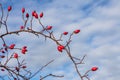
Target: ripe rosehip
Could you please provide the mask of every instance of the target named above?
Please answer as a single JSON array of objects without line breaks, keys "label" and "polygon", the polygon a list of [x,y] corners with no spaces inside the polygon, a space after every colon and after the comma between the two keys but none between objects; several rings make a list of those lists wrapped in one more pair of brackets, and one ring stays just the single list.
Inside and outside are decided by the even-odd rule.
[{"label": "ripe rosehip", "polygon": [[30,17],[29,16],[28,12],[27,14],[26,12],[26,18]]},{"label": "ripe rosehip", "polygon": [[11,6],[8,6],[8,12],[10,12],[12,8]]},{"label": "ripe rosehip", "polygon": [[17,78],[14,78],[14,80],[17,80]]},{"label": "ripe rosehip", "polygon": [[38,19],[38,15],[35,11],[34,16],[37,20]]},{"label": "ripe rosehip", "polygon": [[61,45],[60,44],[57,48],[59,52],[62,52],[65,47]]},{"label": "ripe rosehip", "polygon": [[22,54],[25,54],[27,51],[28,50],[23,48],[21,51]]},{"label": "ripe rosehip", "polygon": [[44,17],[43,16],[43,12],[40,13],[40,18]]},{"label": "ripe rosehip", "polygon": [[52,26],[47,26],[46,30],[51,30],[52,28]]},{"label": "ripe rosehip", "polygon": [[9,49],[14,49],[15,45],[16,44],[11,44],[9,47]]},{"label": "ripe rosehip", "polygon": [[22,13],[26,12],[25,11],[25,8],[22,8]]},{"label": "ripe rosehip", "polygon": [[23,30],[25,27],[24,26],[20,26],[20,30]]},{"label": "ripe rosehip", "polygon": [[3,55],[0,56],[1,58],[5,58],[5,56]]},{"label": "ripe rosehip", "polygon": [[67,35],[69,33],[67,32],[63,32],[64,35]]},{"label": "ripe rosehip", "polygon": [[36,12],[37,11],[33,11],[32,14],[33,17],[34,15]]},{"label": "ripe rosehip", "polygon": [[22,68],[26,68],[26,66],[22,66]]},{"label": "ripe rosehip", "polygon": [[58,51],[61,52],[62,52],[63,49],[59,47],[57,47]]},{"label": "ripe rosehip", "polygon": [[81,31],[78,29],[73,32],[76,34],[77,34]]},{"label": "ripe rosehip", "polygon": [[18,59],[16,58],[18,58],[18,54],[16,53],[14,53],[14,58]]},{"label": "ripe rosehip", "polygon": [[3,50],[0,51],[3,53],[5,53],[5,51]]},{"label": "ripe rosehip", "polygon": [[1,69],[1,71],[6,71],[3,69]]},{"label": "ripe rosehip", "polygon": [[19,68],[17,67],[15,67],[16,71],[19,71]]},{"label": "ripe rosehip", "polygon": [[7,46],[5,45],[7,44],[3,44],[3,47]]},{"label": "ripe rosehip", "polygon": [[98,67],[93,67],[92,66],[91,71],[95,71],[98,70]]}]

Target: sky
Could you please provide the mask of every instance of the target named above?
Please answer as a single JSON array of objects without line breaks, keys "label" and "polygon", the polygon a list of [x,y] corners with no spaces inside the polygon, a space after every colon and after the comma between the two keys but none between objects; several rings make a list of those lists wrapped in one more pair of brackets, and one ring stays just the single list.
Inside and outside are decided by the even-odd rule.
[{"label": "sky", "polygon": [[[119,65],[120,59],[120,6],[120,0],[0,0],[0,1],[3,5],[4,10],[7,11],[7,6],[12,5],[12,10],[10,13],[8,20],[9,30],[12,31],[19,29],[19,28],[23,23],[21,13],[21,8],[25,7],[26,11],[26,12],[31,13],[35,9],[38,13],[43,12],[45,16],[41,20],[44,25],[52,25],[56,37],[65,31],[71,32],[76,29],[80,29],[81,30],[80,34],[73,36],[71,46],[70,44],[72,56],[73,55],[81,58],[85,53],[87,56],[85,59],[85,63],[84,65],[80,65],[79,69],[81,73],[83,73],[87,70],[91,68],[93,66],[97,66],[99,67],[98,71],[89,73],[89,76],[91,80],[119,80],[120,78],[119,73],[120,75],[120,63]],[[56,48],[56,44],[52,41],[48,39],[45,43],[43,36],[40,36],[39,38],[31,34],[20,33],[22,34],[19,36],[6,36],[5,38],[8,44],[13,43],[15,43],[17,47],[25,45],[29,46],[28,47],[28,51],[26,55],[22,56],[22,58],[26,60],[28,68],[33,70],[32,71],[34,72],[51,60],[54,59],[55,61],[46,67],[46,68],[39,74],[43,76],[47,74],[47,73],[51,73],[60,75],[64,75],[66,77],[61,78],[57,78],[49,77],[44,80],[80,80],[76,73],[73,65],[71,61],[65,52],[61,53],[58,52]],[[35,19],[34,25],[35,25],[34,29],[36,30],[40,30],[40,26],[36,20]],[[40,75],[36,75],[36,78],[32,79],[33,80],[37,80],[39,76]],[[14,65],[15,63],[13,60],[10,64],[10,65]],[[0,46],[2,42],[0,39]],[[63,38],[66,40],[66,37]]]}]

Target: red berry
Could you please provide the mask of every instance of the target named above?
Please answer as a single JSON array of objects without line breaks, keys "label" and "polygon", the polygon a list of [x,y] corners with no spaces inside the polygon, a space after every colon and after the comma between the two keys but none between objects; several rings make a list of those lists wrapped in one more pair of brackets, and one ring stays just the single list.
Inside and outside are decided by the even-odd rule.
[{"label": "red berry", "polygon": [[26,12],[25,11],[25,8],[22,8],[22,13]]},{"label": "red berry", "polygon": [[0,56],[1,58],[5,58],[5,56],[3,55]]},{"label": "red berry", "polygon": [[26,47],[24,50],[24,47],[21,51],[22,54],[25,54],[27,51]]},{"label": "red berry", "polygon": [[3,44],[3,47],[7,46],[5,45],[7,44]]},{"label": "red berry", "polygon": [[94,71],[98,70],[98,67],[92,67],[91,70]]},{"label": "red berry", "polygon": [[62,52],[62,48],[58,47],[57,48],[59,52]]},{"label": "red berry", "polygon": [[38,19],[38,15],[35,11],[34,16],[37,20]]},{"label": "red berry", "polygon": [[33,17],[35,12],[36,14],[36,11],[33,11],[32,14]]},{"label": "red berry", "polygon": [[8,11],[11,11],[12,7],[10,6],[8,6]]},{"label": "red berry", "polygon": [[5,51],[3,50],[0,52],[5,53]]},{"label": "red berry", "polygon": [[4,50],[7,51],[8,51],[7,47],[5,47]]},{"label": "red berry", "polygon": [[44,17],[43,16],[43,12],[40,13],[40,18]]},{"label": "red berry", "polygon": [[17,67],[15,67],[16,71],[19,71],[19,68]]},{"label": "red berry", "polygon": [[26,68],[26,66],[22,66],[22,68]]},{"label": "red berry", "polygon": [[14,53],[14,58],[18,59],[16,58],[18,58],[18,54],[16,53]]},{"label": "red berry", "polygon": [[52,28],[52,26],[47,26],[46,30],[51,30]]},{"label": "red berry", "polygon": [[15,45],[16,44],[12,44],[9,46],[10,49],[14,49]]},{"label": "red berry", "polygon": [[81,31],[78,29],[73,32],[76,34],[80,32]]},{"label": "red berry", "polygon": [[1,69],[1,71],[6,71],[3,69]]},{"label": "red berry", "polygon": [[65,47],[61,45],[57,47],[58,51],[61,52],[62,52],[62,51]]},{"label": "red berry", "polygon": [[26,12],[26,18],[30,17],[29,16],[28,12],[27,14]]},{"label": "red berry", "polygon": [[24,28],[24,26],[20,26],[20,30],[23,30]]},{"label": "red berry", "polygon": [[69,33],[67,32],[62,33],[65,35],[66,35]]}]

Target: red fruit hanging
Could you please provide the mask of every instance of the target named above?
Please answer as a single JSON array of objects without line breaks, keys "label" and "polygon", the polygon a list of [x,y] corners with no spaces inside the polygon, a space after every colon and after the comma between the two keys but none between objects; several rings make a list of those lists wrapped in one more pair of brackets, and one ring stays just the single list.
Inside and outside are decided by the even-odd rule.
[{"label": "red fruit hanging", "polygon": [[22,66],[22,68],[26,68],[26,66]]},{"label": "red fruit hanging", "polygon": [[23,46],[23,49],[26,49],[27,47],[28,46]]},{"label": "red fruit hanging", "polygon": [[10,12],[12,8],[11,6],[8,6],[8,12]]},{"label": "red fruit hanging", "polygon": [[27,51],[27,46],[23,46],[21,52],[23,54],[25,54]]},{"label": "red fruit hanging", "polygon": [[15,45],[16,44],[11,44],[9,47],[9,49],[14,49]]},{"label": "red fruit hanging", "polygon": [[25,11],[25,8],[22,8],[22,13],[26,12]]},{"label": "red fruit hanging", "polygon": [[81,31],[78,29],[73,32],[76,34],[77,34]]},{"label": "red fruit hanging", "polygon": [[61,52],[62,52],[65,47],[61,45],[57,47],[58,51]]},{"label": "red fruit hanging", "polygon": [[40,13],[40,18],[44,17],[43,16],[43,12]]},{"label": "red fruit hanging", "polygon": [[5,58],[5,56],[3,55],[0,56],[1,58]]},{"label": "red fruit hanging", "polygon": [[46,30],[51,30],[52,28],[52,26],[47,26]]},{"label": "red fruit hanging", "polygon": [[28,12],[27,14],[26,12],[26,18],[30,17],[29,16]]},{"label": "red fruit hanging", "polygon": [[1,71],[6,71],[3,69],[1,69]]},{"label": "red fruit hanging", "polygon": [[18,58],[18,54],[16,53],[14,53],[14,58],[18,59],[16,58]]},{"label": "red fruit hanging", "polygon": [[15,67],[16,71],[17,71],[21,70],[17,67]]},{"label": "red fruit hanging", "polygon": [[33,14],[36,19],[38,19],[38,15],[35,11],[34,14]]},{"label": "red fruit hanging", "polygon": [[67,32],[63,32],[64,35],[67,35],[69,33]]},{"label": "red fruit hanging", "polygon": [[20,30],[23,30],[24,28],[24,26],[20,26]]},{"label": "red fruit hanging", "polygon": [[98,67],[93,67],[92,66],[91,71],[95,71],[98,70]]},{"label": "red fruit hanging", "polygon": [[32,14],[33,17],[34,15],[36,12],[37,11],[33,11]]}]

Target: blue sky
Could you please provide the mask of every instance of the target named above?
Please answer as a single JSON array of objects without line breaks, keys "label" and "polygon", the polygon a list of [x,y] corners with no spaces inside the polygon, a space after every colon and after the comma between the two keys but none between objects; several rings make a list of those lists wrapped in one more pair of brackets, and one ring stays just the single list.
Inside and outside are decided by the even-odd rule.
[{"label": "blue sky", "polygon": [[[120,8],[120,1],[118,0],[10,0],[12,1],[4,0],[0,0],[0,1],[3,5],[4,9],[7,9],[8,4],[9,5],[13,5],[13,9],[10,13],[9,19],[8,20],[9,30],[15,30],[20,28],[18,27],[23,24],[21,16],[21,7],[25,7],[27,12],[31,13],[34,9],[35,10],[39,13],[44,11],[44,17],[42,21],[44,25],[53,25],[54,29],[53,28],[55,35],[56,33],[56,37],[61,33],[65,31],[67,31],[71,32],[76,29],[81,29],[81,33],[73,37],[73,41],[71,45],[71,51],[74,56],[82,56],[87,53],[87,57],[85,60],[86,64],[85,65],[81,65],[79,69],[80,69],[81,73],[82,73],[93,66],[98,66],[99,70],[96,72],[90,73],[90,76],[91,80],[119,80],[120,78],[119,73],[120,75],[120,63],[119,65],[120,59]],[[56,45],[51,41],[47,40],[47,42],[44,42],[44,40],[40,35],[40,39],[30,34],[24,34],[24,33],[20,35],[22,36],[12,36],[12,38],[9,36],[6,37],[6,41],[9,43],[16,43],[17,45],[18,46],[27,45],[29,50],[27,55],[26,55],[22,57],[26,59],[27,64],[29,68],[33,69],[33,72],[46,63],[53,59],[55,59],[55,61],[46,68],[41,74],[45,75],[47,73],[62,74],[66,76],[63,78],[57,78],[57,80],[79,80],[79,78],[76,74],[73,65],[64,51],[61,55],[56,49]],[[34,30],[38,30],[40,29],[40,25],[35,20],[34,24],[35,26]],[[51,78],[47,78],[44,80],[56,80],[56,78],[53,78],[49,77]],[[16,64],[12,62],[11,61],[10,65]]]}]

